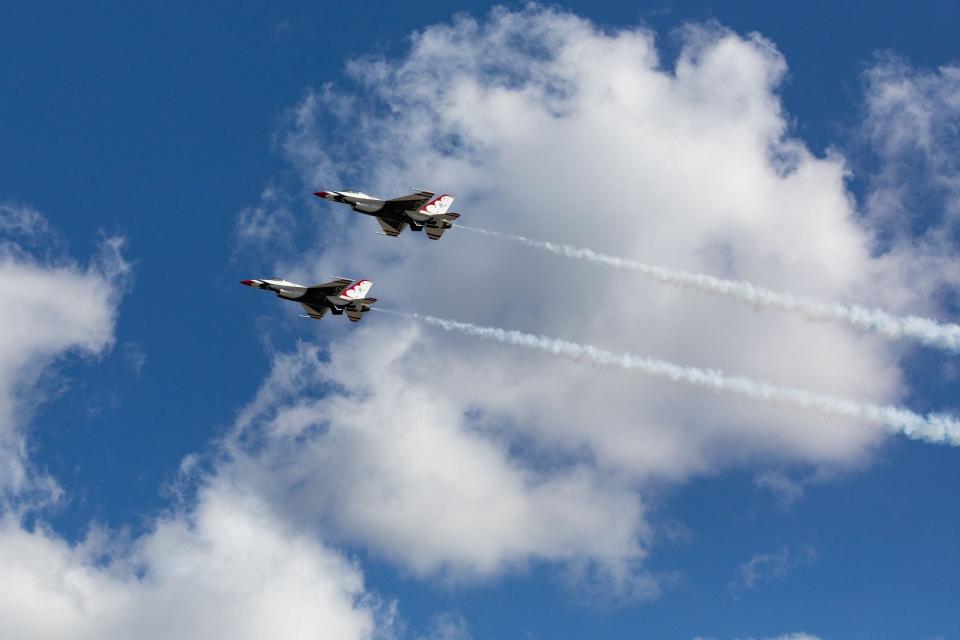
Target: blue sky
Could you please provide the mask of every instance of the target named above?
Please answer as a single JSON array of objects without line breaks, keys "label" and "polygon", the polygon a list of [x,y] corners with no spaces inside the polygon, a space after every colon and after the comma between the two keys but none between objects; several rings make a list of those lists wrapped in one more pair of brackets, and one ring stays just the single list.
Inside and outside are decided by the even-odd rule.
[{"label": "blue sky", "polygon": [[[403,637],[546,638],[562,637],[769,638],[803,632],[822,638],[951,638],[960,635],[955,599],[960,565],[957,450],[895,436],[878,439],[850,426],[834,454],[789,441],[781,451],[756,430],[738,441],[737,421],[809,430],[829,450],[832,425],[816,414],[762,413],[747,401],[721,402],[671,423],[667,417],[707,395],[618,372],[596,374],[625,394],[662,393],[656,429],[688,431],[704,452],[642,467],[602,462],[612,453],[580,431],[594,428],[589,395],[576,425],[523,405],[561,394],[572,368],[456,336],[436,336],[387,315],[366,318],[363,335],[343,323],[297,321],[288,306],[237,285],[239,279],[275,275],[323,278],[334,268],[386,282],[418,273],[409,288],[373,290],[389,307],[433,313],[643,353],[658,346],[604,318],[606,304],[576,310],[583,320],[548,324],[564,285],[606,278],[606,273],[454,233],[435,244],[407,233],[393,246],[371,235],[373,222],[312,202],[309,193],[348,178],[377,193],[415,174],[423,186],[454,191],[467,223],[620,253],[637,246],[588,224],[573,234],[552,227],[548,202],[533,195],[506,215],[483,212],[499,201],[453,170],[423,174],[448,152],[412,142],[425,161],[385,155],[380,144],[448,114],[425,112],[421,120],[381,117],[404,102],[402,65],[420,70],[410,35],[466,12],[484,28],[496,22],[487,3],[435,3],[414,7],[374,2],[177,3],[133,8],[117,3],[41,5],[15,2],[0,7],[0,140],[0,203],[39,211],[53,231],[13,240],[44,264],[44,254],[119,291],[112,347],[64,347],[47,359],[39,379],[11,394],[34,478],[53,477],[64,492],[53,504],[32,504],[31,489],[5,498],[4,510],[29,532],[40,521],[59,548],[89,544],[91,525],[109,531],[106,558],[125,558],[164,523],[201,514],[205,498],[255,468],[252,493],[276,510],[276,521],[330,553],[344,555],[379,604],[376,624]],[[950,3],[809,3],[790,7],[769,3],[568,3],[554,7],[596,27],[597,38],[642,28],[654,33],[660,71],[669,75],[692,43],[682,26],[711,24],[775,69],[748,34],[757,32],[776,48],[787,70],[769,89],[782,110],[786,137],[804,144],[816,161],[841,156],[846,179],[814,183],[851,198],[850,232],[877,241],[872,254],[850,240],[851,261],[822,264],[827,273],[858,265],[840,286],[797,276],[797,293],[851,299],[949,320],[957,318],[956,278],[943,266],[956,262],[957,181],[956,76],[939,70],[956,62],[960,9]],[[472,397],[462,401],[483,418],[454,433],[477,449],[481,475],[489,447],[510,450],[505,466],[539,482],[566,482],[569,459],[588,469],[587,494],[640,509],[633,535],[644,549],[617,568],[658,587],[623,594],[601,559],[616,551],[584,541],[531,544],[510,539],[483,555],[455,546],[437,553],[393,542],[408,533],[386,516],[351,516],[351,505],[309,510],[336,498],[301,488],[336,481],[337,457],[309,433],[318,457],[296,458],[297,482],[272,478],[291,454],[281,442],[268,458],[233,441],[245,428],[269,433],[289,406],[309,407],[333,433],[349,400],[336,395],[357,376],[377,396],[379,372],[336,355],[354,349],[364,357],[387,348],[389,333],[429,342],[430,363],[403,356],[417,372],[454,359],[476,367],[476,387],[497,383],[481,376],[531,373],[545,382],[518,384],[518,406]],[[757,342],[750,341],[752,319],[707,298],[696,309],[717,309],[717,324],[688,328],[728,347],[688,347],[683,328],[665,337],[661,357],[889,403],[921,411],[958,411],[956,357],[914,345],[824,333],[838,360],[807,365],[787,344],[821,331],[823,325],[799,322],[781,330],[776,312],[758,313]],[[510,289],[443,277],[443,271],[484,271],[491,258],[523,272],[517,282],[542,286],[544,297],[491,311],[477,300]],[[902,143],[920,130],[882,108],[892,76],[931,120],[932,143]],[[302,386],[268,382],[283,355],[303,354],[314,345],[340,365],[317,374],[306,354]],[[777,231],[760,221],[724,239],[749,280],[766,276],[746,248]],[[83,270],[108,235],[122,237],[132,276]],[[630,199],[662,216],[648,229],[711,225],[653,202]],[[684,309],[675,292],[646,286],[630,297],[652,296],[649,310]],[[674,257],[627,256],[710,271],[709,256],[678,251]],[[444,56],[421,50],[446,78],[448,61],[477,54],[475,42]],[[710,452],[710,416],[729,411],[730,428]],[[552,158],[516,177],[548,187]],[[242,235],[258,205],[271,232],[252,239]],[[793,271],[770,271],[771,286],[790,289]],[[478,175],[502,175],[477,151]],[[371,55],[395,71],[377,79]],[[720,90],[704,84],[704,114]],[[827,243],[812,222],[803,241]],[[772,341],[784,344],[783,361],[765,351]],[[556,25],[535,8],[531,25]],[[394,627],[384,621],[388,601],[396,603]],[[378,140],[351,141],[364,125]],[[611,274],[620,295],[633,281]],[[798,198],[794,211],[827,200]],[[543,432],[570,433],[577,446]],[[620,411],[610,419],[628,424],[633,415]],[[68,628],[37,637],[71,637]],[[677,147],[700,142],[679,134]],[[702,186],[679,182],[677,194]],[[354,113],[335,114],[350,99]]]}]

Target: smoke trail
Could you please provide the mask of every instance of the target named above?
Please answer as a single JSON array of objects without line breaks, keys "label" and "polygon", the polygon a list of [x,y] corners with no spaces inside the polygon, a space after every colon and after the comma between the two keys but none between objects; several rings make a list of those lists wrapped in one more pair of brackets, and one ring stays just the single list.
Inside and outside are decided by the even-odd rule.
[{"label": "smoke trail", "polygon": [[538,240],[518,235],[464,226],[457,223],[458,228],[515,242],[571,258],[637,272],[660,283],[682,288],[693,288],[743,301],[758,307],[763,307],[801,314],[811,320],[844,322],[859,329],[873,331],[891,339],[910,338],[929,346],[960,353],[960,325],[953,323],[940,323],[931,319],[915,316],[899,317],[881,310],[850,304],[820,302],[775,291],[743,281],[729,280],[641,262],[609,255],[565,244]]},{"label": "smoke trail", "polygon": [[819,394],[801,389],[777,386],[741,376],[730,376],[717,369],[706,369],[677,365],[666,361],[625,353],[617,353],[586,345],[510,330],[488,327],[412,313],[404,313],[373,307],[378,311],[404,317],[414,318],[449,331],[571,358],[588,358],[598,364],[639,372],[650,376],[718,391],[728,392],[774,404],[813,411],[828,416],[854,419],[883,426],[912,438],[934,443],[960,444],[960,421],[947,414],[930,414],[923,416],[903,408],[871,404]]}]

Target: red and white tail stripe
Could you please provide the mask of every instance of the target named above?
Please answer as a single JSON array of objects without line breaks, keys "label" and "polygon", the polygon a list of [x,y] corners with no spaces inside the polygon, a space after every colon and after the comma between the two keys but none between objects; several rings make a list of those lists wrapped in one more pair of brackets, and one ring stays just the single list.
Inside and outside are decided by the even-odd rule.
[{"label": "red and white tail stripe", "polygon": [[371,280],[360,280],[350,286],[339,295],[340,298],[348,300],[355,300],[365,298],[373,283]]},{"label": "red and white tail stripe", "polygon": [[419,211],[426,214],[433,215],[437,215],[446,213],[454,201],[454,196],[447,194],[440,194],[421,207]]}]

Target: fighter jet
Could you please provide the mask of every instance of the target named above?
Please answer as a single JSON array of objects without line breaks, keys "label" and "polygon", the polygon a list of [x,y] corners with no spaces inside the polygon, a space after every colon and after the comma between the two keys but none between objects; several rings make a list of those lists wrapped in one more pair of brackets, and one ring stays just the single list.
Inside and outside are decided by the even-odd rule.
[{"label": "fighter jet", "polygon": [[314,193],[317,197],[350,205],[354,211],[376,217],[383,230],[384,235],[396,237],[408,226],[415,231],[426,231],[426,235],[433,240],[438,240],[446,230],[453,226],[453,221],[459,218],[460,214],[447,212],[454,200],[454,196],[447,194],[438,194],[423,190],[415,190],[412,194],[385,200],[357,191],[320,191]]},{"label": "fighter jet", "polygon": [[305,317],[320,320],[329,310],[335,315],[346,314],[350,321],[357,323],[378,299],[365,296],[373,284],[370,280],[355,281],[345,278],[339,278],[330,282],[308,287],[280,279],[260,279],[244,280],[240,283],[251,287],[275,292],[278,297],[299,302],[306,312]]}]

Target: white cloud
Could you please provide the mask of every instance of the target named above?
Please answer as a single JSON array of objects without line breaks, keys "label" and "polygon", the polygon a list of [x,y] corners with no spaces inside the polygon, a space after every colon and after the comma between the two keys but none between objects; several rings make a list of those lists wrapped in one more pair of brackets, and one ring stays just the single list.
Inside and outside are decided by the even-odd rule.
[{"label": "white cloud", "polygon": [[[77,547],[8,513],[0,527],[0,619],[22,637],[317,637],[367,638],[391,630],[393,608],[365,592],[359,568],[318,540],[361,546],[421,577],[482,579],[538,561],[559,564],[583,597],[654,597],[661,586],[643,567],[651,537],[642,495],[648,482],[681,480],[734,465],[793,463],[843,466],[862,460],[886,435],[868,426],[769,408],[450,336],[380,316],[349,330],[328,318],[318,329],[336,336],[326,353],[308,344],[274,356],[272,372],[223,444],[226,451],[191,508],[157,520],[151,532],[126,544],[94,534]],[[498,9],[480,23],[466,17],[418,33],[408,56],[398,61],[360,60],[350,67],[360,88],[353,96],[327,88],[307,94],[277,142],[312,190],[352,178],[385,195],[429,183],[459,194],[465,221],[764,284],[816,297],[917,301],[898,271],[871,255],[872,235],[858,224],[841,157],[815,158],[788,130],[776,89],[787,64],[769,42],[716,29],[689,28],[676,67],[664,69],[651,34],[642,30],[605,32],[570,14],[534,7],[516,13]],[[774,313],[755,314],[721,300],[658,288],[625,275],[595,270],[451,232],[438,244],[411,235],[385,242],[371,237],[374,221],[317,205],[324,251],[306,262],[298,252],[276,265],[292,277],[307,280],[360,269],[377,280],[382,303],[587,342],[878,402],[894,401],[905,393],[893,347],[843,327],[810,324]],[[0,392],[66,351],[97,354],[111,345],[118,279],[127,268],[109,241],[104,260],[88,268],[34,258],[19,240],[4,244],[0,281],[30,282],[30,289],[0,284],[0,301],[17,313],[10,342],[0,341]],[[297,241],[289,202],[271,188],[237,222],[240,247],[286,247]],[[4,402],[8,487],[23,483],[22,422],[8,390]],[[785,573],[797,560],[786,551],[752,558],[737,571],[736,590]],[[45,221],[26,208],[6,207],[0,229],[22,238],[45,232]],[[470,630],[456,617],[438,619],[430,635],[467,638]],[[72,286],[84,295],[46,305],[53,284]]]},{"label": "white cloud", "polygon": [[[533,558],[553,561],[591,558],[612,571],[643,558],[643,508],[633,491],[579,460],[551,467],[546,459],[540,471],[525,466],[530,461],[510,452],[509,443],[488,432],[489,419],[464,415],[462,405],[439,392],[436,379],[422,380],[420,370],[429,363],[410,357],[409,349],[422,339],[416,327],[391,333],[365,332],[367,339],[333,351],[329,362],[319,358],[316,348],[303,345],[297,352],[276,356],[273,373],[261,389],[258,400],[242,418],[230,452],[235,460],[220,471],[254,485],[287,510],[287,518],[312,527],[325,527],[344,542],[362,543],[423,577],[443,572],[457,578],[482,577]],[[344,380],[364,381],[364,385],[323,394],[323,390]]]},{"label": "white cloud", "polygon": [[3,202],[0,206],[0,231],[4,236],[4,245],[10,245],[10,236],[17,238],[44,236],[49,233],[49,226],[47,221],[40,212],[29,206]]},{"label": "white cloud", "polygon": [[[879,157],[880,167],[873,179],[869,205],[872,214],[900,232],[914,235],[947,227],[950,231],[957,232],[956,224],[960,219],[960,162],[957,158],[960,151],[960,134],[954,125],[960,112],[960,66],[948,65],[931,72],[914,68],[904,60],[888,54],[866,73],[866,112],[864,125],[870,144]],[[933,203],[923,203],[924,198],[932,199]]]},{"label": "white cloud", "polygon": [[27,206],[0,203],[0,306],[3,310],[3,330],[0,334],[0,494],[14,494],[25,489],[28,482],[25,424],[32,409],[45,398],[36,385],[38,376],[52,362],[68,353],[97,356],[112,346],[115,317],[121,294],[130,277],[130,267],[122,256],[123,238],[102,238],[99,253],[84,267],[59,252],[60,243],[41,213]]},{"label": "white cloud", "polygon": [[291,250],[292,244],[291,230],[294,226],[295,221],[282,190],[269,186],[262,191],[259,203],[241,210],[238,214],[234,230],[235,242],[235,250],[240,251],[252,248],[268,247],[272,250]]},{"label": "white cloud", "polygon": [[913,283],[906,291],[894,290],[910,304],[929,307],[932,312],[938,312],[944,288],[955,290],[960,284],[960,263],[956,260],[960,226],[960,137],[955,124],[960,114],[960,65],[949,65],[933,70],[918,69],[893,54],[885,54],[865,75],[865,107],[862,127],[865,139],[876,163],[876,169],[867,177],[866,210],[868,222],[876,227],[881,245],[889,249],[882,278],[897,278]]},{"label": "white cloud", "polygon": [[[225,453],[190,508],[156,520],[151,532],[126,543],[94,533],[77,546],[8,513],[0,526],[0,617],[15,635],[38,638],[305,637],[367,638],[391,631],[394,609],[365,591],[359,567],[318,540],[365,548],[422,578],[483,579],[536,562],[558,564],[583,599],[653,597],[662,587],[643,567],[651,538],[643,495],[647,483],[681,480],[732,466],[779,463],[843,467],[862,460],[886,435],[869,426],[776,409],[450,336],[373,314],[359,327],[345,328],[330,317],[316,328],[334,337],[327,352],[308,344],[274,356],[272,372],[223,444]],[[676,67],[664,69],[651,34],[643,30],[604,31],[570,14],[534,7],[430,27],[415,36],[409,55],[398,61],[360,60],[350,66],[359,88],[350,95],[330,87],[308,92],[277,141],[311,191],[351,179],[387,196],[413,185],[442,187],[458,194],[466,223],[538,236],[823,298],[927,304],[902,276],[914,255],[902,249],[893,259],[872,257],[873,236],[858,223],[841,156],[815,157],[789,133],[777,90],[787,64],[769,41],[712,28],[686,28]],[[276,266],[289,277],[310,280],[357,270],[376,279],[381,303],[567,338],[878,402],[892,402],[905,394],[894,347],[844,327],[810,324],[774,313],[757,314],[714,298],[659,288],[625,274],[596,270],[451,231],[439,244],[406,233],[398,242],[371,238],[375,221],[316,204],[322,250],[314,260],[292,251]],[[25,239],[49,231],[32,209],[0,208],[0,230],[10,234],[0,261],[0,301],[15,312],[11,341],[0,340],[0,380],[9,487],[23,483],[22,410],[10,401],[13,387],[65,351],[98,354],[111,345],[118,284],[126,270],[114,243],[105,242],[107,259],[88,267],[36,258]],[[296,245],[291,202],[273,187],[237,221],[237,245],[263,249]],[[738,569],[730,588],[746,590],[811,558],[807,550],[756,555]],[[438,617],[428,636],[470,637],[462,617]],[[45,305],[51,287],[65,284],[86,295]],[[757,483],[784,492],[791,487],[770,477]],[[801,632],[776,639],[807,640]]]},{"label": "white cloud", "polygon": [[[829,297],[845,296],[870,273],[869,237],[855,225],[839,160],[812,158],[798,142],[780,137],[786,127],[773,89],[785,65],[769,44],[724,33],[695,33],[673,76],[660,69],[650,35],[639,31],[609,36],[566,14],[537,11],[500,14],[480,25],[465,21],[424,31],[403,63],[357,66],[372,79],[368,90],[395,106],[394,118],[377,130],[373,115],[359,129],[373,128],[370,140],[359,138],[350,153],[363,157],[367,184],[388,194],[426,176],[460,194],[466,222],[563,240],[575,238],[622,255],[643,255],[658,262],[738,273]],[[897,395],[898,373],[885,347],[837,328],[806,324],[775,314],[758,315],[700,296],[664,291],[623,275],[568,264],[451,232],[442,242],[428,246],[411,236],[389,244],[369,238],[373,221],[328,207],[323,210],[325,232],[343,232],[318,262],[298,265],[318,277],[354,264],[376,273],[382,302],[490,324],[500,324],[693,363],[703,363],[857,396],[888,397]],[[851,456],[877,437],[873,430],[806,419],[774,419],[753,407],[732,412],[733,423],[759,423],[741,443],[741,425],[702,425],[711,398],[691,398],[687,390],[669,390],[662,402],[646,397],[642,385],[549,363],[564,375],[530,376],[523,366],[540,369],[544,360],[503,350],[497,363],[522,375],[495,375],[483,385],[495,405],[517,398],[510,413],[541,413],[520,426],[548,423],[552,439],[570,432],[608,455],[634,454],[627,443],[637,439],[670,472],[683,460],[696,463],[701,443],[714,449],[717,439],[778,451],[809,458]],[[676,423],[692,416],[679,405],[690,405],[697,415],[689,427],[656,429],[656,438],[636,438],[654,422]],[[475,347],[443,341],[459,351],[447,360],[477,357]],[[770,158],[792,157],[794,170],[785,175]],[[587,421],[600,423],[583,434]],[[383,160],[367,163],[365,153]]]},{"label": "white cloud", "polygon": [[[347,184],[390,197],[413,185],[451,191],[466,224],[589,247],[606,253],[749,281],[815,298],[883,302],[902,312],[919,297],[888,260],[872,256],[873,232],[862,226],[845,181],[847,168],[838,153],[818,159],[789,130],[777,90],[787,64],[770,42],[713,28],[687,28],[676,67],[664,69],[651,33],[641,30],[604,31],[571,14],[534,6],[518,12],[496,9],[483,21],[464,17],[416,33],[409,53],[399,60],[363,59],[350,64],[355,90],[327,86],[307,93],[276,140],[303,180],[303,193]],[[281,501],[291,494],[290,517],[315,524],[419,574],[489,575],[534,560],[603,566],[607,582],[632,574],[647,597],[658,590],[642,569],[650,537],[641,497],[649,481],[676,481],[738,465],[816,464],[819,468],[856,466],[888,436],[869,425],[769,407],[457,337],[373,313],[357,331],[328,318],[316,330],[332,337],[328,361],[317,362],[309,346],[276,357],[274,374],[234,436],[243,452],[236,469]],[[396,241],[374,238],[375,221],[326,202],[310,205],[317,228],[302,251],[281,255],[273,270],[298,281],[320,282],[332,273],[372,277],[381,305],[535,333],[737,373],[781,384],[885,404],[905,396],[896,347],[852,330],[749,309],[693,292],[664,289],[626,274],[603,270],[452,230],[436,244],[408,231]]]},{"label": "white cloud", "polygon": [[91,535],[84,544],[72,547],[53,534],[39,528],[30,532],[9,516],[0,525],[0,616],[7,636],[35,640],[74,639],[180,639],[222,637],[239,638],[372,638],[378,612],[391,613],[388,604],[379,604],[364,593],[361,572],[342,557],[310,539],[285,529],[263,502],[222,486],[204,489],[193,513],[158,519],[154,530],[123,549],[123,545]]},{"label": "white cloud", "polygon": [[[28,470],[26,427],[30,410],[47,396],[34,382],[65,352],[95,357],[112,347],[118,303],[132,273],[121,253],[122,238],[102,238],[100,253],[85,267],[66,257],[44,217],[29,207],[0,205],[0,303],[4,316],[0,352],[0,488],[12,502],[0,504],[0,613],[4,637],[38,640],[77,639],[266,637],[367,639],[392,625],[393,605],[365,592],[360,570],[341,555],[286,527],[260,499],[225,483],[204,483],[192,508],[156,519],[150,532],[132,541],[94,529],[80,544],[70,544],[42,525],[43,505],[36,497],[40,490],[58,496],[56,480]],[[122,353],[132,370],[139,372],[145,357],[139,344],[127,343]]]}]

